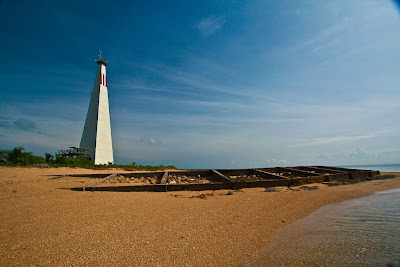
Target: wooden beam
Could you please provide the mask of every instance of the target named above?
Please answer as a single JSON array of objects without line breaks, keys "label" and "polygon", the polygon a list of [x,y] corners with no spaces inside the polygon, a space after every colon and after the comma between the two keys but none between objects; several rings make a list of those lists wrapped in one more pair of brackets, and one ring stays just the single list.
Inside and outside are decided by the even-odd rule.
[{"label": "wooden beam", "polygon": [[344,168],[328,166],[315,166],[315,167],[327,169],[331,170],[335,170],[347,172],[357,172],[364,171],[368,171],[370,170],[365,170],[349,168]]},{"label": "wooden beam", "polygon": [[285,179],[290,180],[289,178],[275,174],[264,171],[263,170],[253,169],[253,172],[263,178],[276,179]]},{"label": "wooden beam", "polygon": [[307,171],[303,171],[296,169],[284,167],[279,167],[279,170],[284,170],[282,171],[290,172],[297,175],[315,176],[320,176],[320,174],[308,172]]},{"label": "wooden beam", "polygon": [[86,188],[91,187],[92,187],[105,181],[113,178],[117,176],[118,174],[116,173],[114,174],[112,174],[106,177],[91,183],[83,187],[83,191],[85,191]]},{"label": "wooden beam", "polygon": [[215,170],[225,175],[226,176],[239,176],[246,175],[246,176],[251,174],[252,173],[252,169],[219,169]]},{"label": "wooden beam", "polygon": [[216,170],[211,170],[212,173],[216,175],[213,175],[217,177],[224,182],[232,182],[232,180],[218,171]]},{"label": "wooden beam", "polygon": [[298,167],[305,170],[309,170],[314,171],[318,173],[335,173],[333,174],[340,173],[345,173],[345,172],[340,170],[328,169],[320,167],[316,167],[300,166],[302,167]]},{"label": "wooden beam", "polygon": [[76,177],[93,178],[103,178],[109,175],[110,174],[99,173],[97,174],[66,174],[61,176],[66,177]]}]

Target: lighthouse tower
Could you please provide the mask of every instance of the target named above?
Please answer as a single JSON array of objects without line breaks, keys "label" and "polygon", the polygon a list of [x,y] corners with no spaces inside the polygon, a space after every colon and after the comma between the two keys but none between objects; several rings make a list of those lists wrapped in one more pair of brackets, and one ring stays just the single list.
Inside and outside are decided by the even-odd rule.
[{"label": "lighthouse tower", "polygon": [[89,157],[96,165],[114,163],[110,119],[108,95],[107,82],[106,67],[109,62],[102,57],[102,52],[99,50],[99,55],[96,60],[97,64],[97,70],[96,77],[93,89],[85,123],[80,144],[80,147],[89,149]]}]

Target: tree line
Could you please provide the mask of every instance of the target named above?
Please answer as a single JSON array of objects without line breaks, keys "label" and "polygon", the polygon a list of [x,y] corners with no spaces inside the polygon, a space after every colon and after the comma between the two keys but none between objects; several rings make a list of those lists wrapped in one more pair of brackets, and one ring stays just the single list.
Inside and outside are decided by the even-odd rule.
[{"label": "tree line", "polygon": [[35,166],[58,167],[83,167],[87,168],[110,167],[125,168],[139,170],[153,170],[172,169],[176,169],[176,167],[172,165],[168,166],[163,166],[162,164],[158,166],[146,165],[137,165],[134,161],[130,164],[126,165],[117,165],[113,164],[105,165],[94,165],[94,162],[82,156],[80,156],[73,158],[69,158],[60,155],[56,153],[53,155],[50,153],[45,153],[45,156],[43,157],[35,155],[31,152],[27,152],[24,147],[16,147],[11,150],[5,150],[7,149],[0,150],[0,166]]},{"label": "tree line", "polygon": [[0,162],[2,165],[19,166],[29,166],[33,165],[44,164],[58,166],[78,166],[87,167],[94,166],[94,163],[88,159],[82,156],[74,158],[67,158],[56,153],[53,155],[50,153],[45,153],[45,157],[35,155],[31,152],[27,152],[24,147],[16,147],[11,150],[0,150]]}]

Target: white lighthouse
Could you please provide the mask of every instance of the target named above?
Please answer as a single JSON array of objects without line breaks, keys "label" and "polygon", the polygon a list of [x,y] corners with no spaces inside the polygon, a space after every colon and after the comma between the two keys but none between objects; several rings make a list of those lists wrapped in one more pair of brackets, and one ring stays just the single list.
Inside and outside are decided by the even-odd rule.
[{"label": "white lighthouse", "polygon": [[80,147],[89,149],[89,154],[90,158],[96,165],[114,163],[112,142],[110,120],[109,104],[108,97],[107,80],[106,67],[108,63],[102,56],[102,52],[99,50],[99,55],[96,61],[98,66],[94,85],[89,106],[80,144]]}]

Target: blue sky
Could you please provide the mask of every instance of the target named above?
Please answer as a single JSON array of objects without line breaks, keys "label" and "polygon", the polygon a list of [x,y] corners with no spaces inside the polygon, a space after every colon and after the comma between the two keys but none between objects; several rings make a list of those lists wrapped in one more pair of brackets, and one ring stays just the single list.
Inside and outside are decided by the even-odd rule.
[{"label": "blue sky", "polygon": [[95,61],[99,48],[110,62],[107,69],[115,163],[172,164],[181,168],[236,168],[317,164],[338,165],[400,162],[400,14],[394,2],[382,0],[291,1],[92,1],[19,1],[1,0],[0,5],[1,60],[0,71],[0,149],[22,146],[39,155],[79,144],[97,67]]}]

